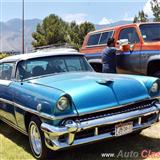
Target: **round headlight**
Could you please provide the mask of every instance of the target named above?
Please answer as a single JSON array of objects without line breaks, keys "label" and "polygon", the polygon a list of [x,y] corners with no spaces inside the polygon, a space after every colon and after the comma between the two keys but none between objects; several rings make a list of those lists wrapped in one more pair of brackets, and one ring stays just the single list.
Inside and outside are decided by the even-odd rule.
[{"label": "round headlight", "polygon": [[58,100],[57,104],[57,108],[61,111],[64,111],[69,105],[69,101],[67,97],[63,96]]},{"label": "round headlight", "polygon": [[159,87],[158,83],[155,82],[155,84],[154,82],[150,90],[153,94],[154,93],[158,92]]}]

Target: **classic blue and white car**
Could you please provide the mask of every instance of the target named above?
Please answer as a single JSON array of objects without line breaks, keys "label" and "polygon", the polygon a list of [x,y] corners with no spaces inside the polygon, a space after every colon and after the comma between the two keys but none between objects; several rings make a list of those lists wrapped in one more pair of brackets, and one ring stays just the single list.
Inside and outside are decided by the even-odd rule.
[{"label": "classic blue and white car", "polygon": [[84,56],[70,49],[55,49],[51,52],[47,52],[40,51],[28,54],[12,56],[1,60],[0,63],[0,119],[16,129],[29,136],[30,145],[33,155],[38,159],[44,159],[47,155],[49,149],[54,151],[82,144],[96,141],[107,138],[117,137],[134,132],[138,132],[145,128],[149,127],[160,120],[160,106],[159,102],[160,90],[160,82],[158,78],[124,75],[108,74],[96,73],[87,62]]}]

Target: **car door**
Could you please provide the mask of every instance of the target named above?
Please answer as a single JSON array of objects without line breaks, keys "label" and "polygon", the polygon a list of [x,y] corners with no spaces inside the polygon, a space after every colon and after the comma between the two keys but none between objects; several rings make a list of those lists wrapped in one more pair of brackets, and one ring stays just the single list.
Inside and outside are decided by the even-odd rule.
[{"label": "car door", "polygon": [[124,39],[128,39],[130,45],[133,45],[133,51],[123,52],[119,53],[117,57],[117,63],[118,69],[122,70],[124,73],[139,74],[141,71],[140,59],[141,45],[140,39],[138,35],[138,33],[136,27],[130,27],[128,28],[121,28],[119,33],[118,38],[119,40]]},{"label": "car door", "polygon": [[10,86],[12,82],[13,84],[12,79],[14,67],[14,63],[3,63],[1,64],[0,65],[0,71],[1,69],[0,76],[0,115],[2,119],[3,117],[3,119],[8,121],[14,124],[16,124],[14,108],[13,97],[14,90],[11,89]]}]

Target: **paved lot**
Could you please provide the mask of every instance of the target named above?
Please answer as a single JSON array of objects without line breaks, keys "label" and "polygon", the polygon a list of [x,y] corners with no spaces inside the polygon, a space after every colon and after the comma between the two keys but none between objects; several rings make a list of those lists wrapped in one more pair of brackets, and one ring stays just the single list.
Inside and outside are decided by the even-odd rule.
[{"label": "paved lot", "polygon": [[[160,152],[160,123],[156,123],[158,124],[154,125],[150,128],[146,129],[139,135],[129,135],[110,140],[105,140],[105,141],[92,144],[69,150],[58,152],[53,156],[51,154],[51,159],[58,160],[93,160],[112,159],[116,159],[114,158],[102,158],[102,153],[113,153],[116,157],[119,153],[119,159],[122,159],[122,155],[126,154],[128,155],[133,154],[138,155],[140,156],[133,159],[142,159],[141,154],[144,149],[148,151],[144,153],[145,157],[148,154],[150,149],[153,152]],[[13,160],[17,160],[34,159],[31,154],[28,141],[28,138],[17,131],[8,126],[1,122],[0,127],[0,160],[9,160],[7,159]],[[160,157],[158,158],[153,157],[151,158],[146,158],[150,160],[153,159],[160,159]],[[129,157],[125,159],[130,159]]]}]

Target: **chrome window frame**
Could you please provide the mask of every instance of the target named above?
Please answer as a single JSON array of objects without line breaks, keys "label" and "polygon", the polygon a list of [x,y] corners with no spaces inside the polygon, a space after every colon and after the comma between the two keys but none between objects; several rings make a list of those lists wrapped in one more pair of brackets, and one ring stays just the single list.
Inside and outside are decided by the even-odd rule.
[{"label": "chrome window frame", "polygon": [[[120,40],[120,35],[122,31],[129,29],[134,29],[136,34],[137,34],[138,42],[133,43],[131,42],[128,43],[135,44],[139,44],[141,41],[140,37],[138,33],[137,27],[133,26],[130,27],[124,28],[120,29],[120,30],[118,34],[118,40]],[[129,40],[128,39],[128,41],[129,41]]]},{"label": "chrome window frame", "polygon": [[[115,30],[106,30],[108,31],[104,31],[93,33],[90,34],[89,37],[93,35],[100,34],[100,35],[99,39],[98,44],[94,45],[86,45],[87,48],[97,47],[102,46],[106,46],[107,45],[107,41],[106,44],[99,44],[103,33],[110,32],[112,32],[112,35],[111,36],[112,38],[115,32]],[[89,38],[88,39],[89,41]],[[87,42],[88,44],[88,41]]]}]

